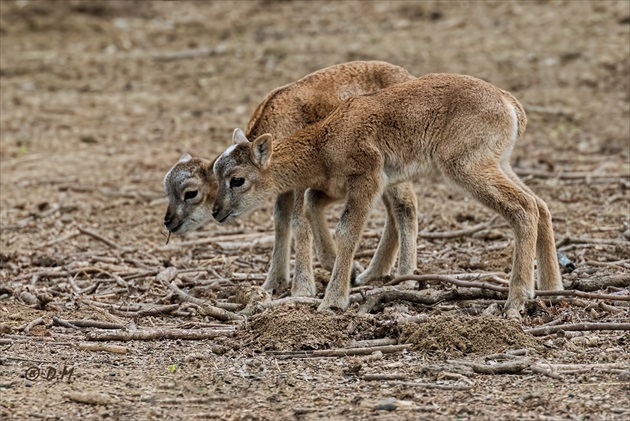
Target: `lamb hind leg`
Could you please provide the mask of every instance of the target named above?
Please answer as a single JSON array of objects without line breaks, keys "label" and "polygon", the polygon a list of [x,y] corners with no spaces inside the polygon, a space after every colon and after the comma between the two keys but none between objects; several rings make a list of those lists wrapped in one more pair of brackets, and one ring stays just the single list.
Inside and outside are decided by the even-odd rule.
[{"label": "lamb hind leg", "polygon": [[505,218],[513,229],[515,237],[515,245],[511,278],[506,310],[509,317],[518,317],[518,312],[523,308],[526,300],[533,297],[534,287],[533,267],[537,241],[538,209],[535,199],[509,178],[503,172],[495,162],[481,162],[474,165],[468,165],[464,167],[450,168],[444,171],[445,175],[470,193],[480,202]]},{"label": "lamb hind leg", "polygon": [[383,234],[379,242],[375,253],[367,269],[356,278],[356,284],[360,285],[379,278],[389,275],[390,271],[394,264],[399,247],[399,231],[397,226],[397,222],[394,216],[394,209],[392,203],[392,198],[388,191],[383,194],[382,199],[386,209],[386,219]]},{"label": "lamb hind leg", "polygon": [[413,184],[409,182],[390,187],[392,199],[393,209],[397,222],[399,238],[398,239],[400,245],[397,272],[397,276],[412,275],[417,266],[417,242],[418,232],[417,209],[417,199],[414,191]]},{"label": "lamb hind leg", "polygon": [[535,199],[539,214],[537,233],[536,254],[538,278],[538,289],[545,290],[563,290],[562,278],[559,267],[553,233],[552,218],[546,203],[536,195],[533,192],[514,172],[509,163],[503,163],[502,168],[507,176]]},{"label": "lamb hind leg", "polygon": [[398,261],[397,276],[412,275],[417,265],[417,252],[416,248],[418,227],[416,215],[417,211],[417,201],[412,183],[401,183],[387,188],[383,194],[382,199],[387,211],[387,217],[383,233],[374,256],[367,270],[357,277],[357,283],[361,284],[390,274],[390,270],[393,266],[398,252]]},{"label": "lamb hind leg", "polygon": [[[337,249],[336,244],[329,231],[324,212],[326,208],[338,200],[332,198],[320,191],[310,189],[306,191],[305,201],[306,199],[305,211],[308,218],[311,223],[316,253],[321,266],[325,270],[332,271],[335,263]],[[351,277],[352,282],[355,282],[357,270],[355,265],[353,267]]]}]

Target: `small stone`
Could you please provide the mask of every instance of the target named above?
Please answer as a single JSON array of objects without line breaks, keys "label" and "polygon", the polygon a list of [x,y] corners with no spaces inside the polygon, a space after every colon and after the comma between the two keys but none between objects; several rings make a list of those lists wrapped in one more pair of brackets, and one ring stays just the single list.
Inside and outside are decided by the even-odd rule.
[{"label": "small stone", "polygon": [[387,400],[376,405],[374,409],[377,410],[388,411],[392,411],[396,410],[397,406],[396,404],[396,400],[390,399]]},{"label": "small stone", "polygon": [[159,282],[169,283],[170,282],[177,276],[178,272],[177,268],[171,266],[159,272],[157,276],[156,275],[156,280]]},{"label": "small stone", "polygon": [[199,353],[191,353],[184,358],[184,362],[190,363],[196,360],[202,360],[205,358],[203,354]]},{"label": "small stone", "polygon": [[620,381],[625,382],[630,382],[630,371],[627,371],[627,370],[620,373],[619,373],[618,377]]},{"label": "small stone", "polygon": [[229,350],[229,348],[224,346],[218,345],[216,345],[211,348],[212,353],[219,355],[222,355],[228,352]]},{"label": "small stone", "polygon": [[472,269],[483,269],[487,266],[483,263],[482,264],[481,257],[479,256],[472,256],[469,262],[469,268]]}]

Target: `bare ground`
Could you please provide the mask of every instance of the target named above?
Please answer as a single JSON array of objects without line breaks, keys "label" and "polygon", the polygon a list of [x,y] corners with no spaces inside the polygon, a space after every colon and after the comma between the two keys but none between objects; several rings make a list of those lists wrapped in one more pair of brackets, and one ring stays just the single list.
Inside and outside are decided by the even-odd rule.
[{"label": "bare ground", "polygon": [[[268,297],[254,288],[246,322],[216,321],[206,306],[182,302],[168,286],[173,279],[187,293],[242,313],[243,307],[230,298],[251,296],[251,287],[262,284],[272,245],[271,204],[247,219],[225,228],[213,224],[167,245],[160,226],[166,202],[161,191],[161,177],[183,152],[212,157],[228,145],[232,128],[246,125],[250,112],[268,91],[322,67],[355,59],[380,59],[401,65],[417,76],[432,72],[471,73],[510,91],[525,105],[530,124],[513,154],[513,166],[552,209],[557,242],[578,268],[564,275],[566,285],[612,280],[618,285],[594,292],[628,298],[630,175],[630,2],[0,2],[0,419],[626,419],[630,418],[630,338],[628,331],[559,332],[535,337],[526,330],[546,324],[628,323],[630,312],[626,300],[532,300],[520,326],[499,316],[502,296],[451,300],[430,305],[395,300],[361,314],[362,297],[344,314],[320,316],[311,304],[286,304],[262,311]],[[450,239],[419,239],[419,274],[479,274],[508,278],[513,241],[509,229],[498,219],[474,233]],[[491,221],[491,212],[439,180],[422,180],[417,184],[420,229],[431,233],[458,230]],[[358,252],[366,266],[384,224],[383,208],[375,208]],[[95,334],[216,334],[215,338],[93,341]],[[115,330],[75,326],[88,319],[116,324]],[[451,290],[450,284],[430,282],[426,294],[440,294]],[[482,374],[484,367],[512,366],[512,374]],[[321,292],[330,274],[316,268]],[[332,228],[341,208],[329,212]]]}]

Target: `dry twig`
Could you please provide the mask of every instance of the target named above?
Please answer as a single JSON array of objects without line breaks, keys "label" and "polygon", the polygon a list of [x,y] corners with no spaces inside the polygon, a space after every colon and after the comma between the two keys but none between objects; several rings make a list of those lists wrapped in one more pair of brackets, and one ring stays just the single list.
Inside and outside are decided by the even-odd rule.
[{"label": "dry twig", "polygon": [[119,245],[112,241],[106,238],[97,232],[91,229],[79,226],[78,229],[81,233],[89,236],[107,245],[111,248],[116,249],[120,249],[121,247]]},{"label": "dry twig", "polygon": [[405,281],[411,280],[423,282],[430,281],[437,281],[450,283],[457,286],[472,288],[482,288],[502,292],[508,292],[508,288],[506,287],[496,285],[483,282],[461,280],[445,275],[437,275],[430,274],[426,275],[411,275],[396,277],[385,285],[388,286],[396,285]]},{"label": "dry twig", "polygon": [[227,310],[213,306],[206,301],[195,297],[193,297],[183,291],[176,285],[175,281],[173,281],[169,284],[169,288],[179,296],[184,301],[193,303],[199,306],[200,313],[203,315],[207,315],[222,321],[232,321],[236,320],[239,321],[244,319],[244,317]]},{"label": "dry twig", "polygon": [[315,305],[319,305],[322,300],[317,298],[311,297],[287,297],[265,302],[262,302],[258,304],[261,308],[265,309],[269,309],[288,303],[302,304]]},{"label": "dry twig", "polygon": [[80,343],[78,346],[79,349],[90,351],[103,351],[121,354],[125,354],[129,351],[127,347],[116,345],[109,344],[91,343]]},{"label": "dry twig", "polygon": [[470,366],[474,372],[484,374],[517,374],[530,366],[530,360],[527,358],[520,358],[508,362],[489,365],[466,361],[452,360],[447,362]]},{"label": "dry twig", "polygon": [[505,298],[504,294],[498,292],[485,289],[473,288],[462,290],[454,289],[436,294],[432,295],[428,295],[419,291],[399,290],[386,287],[376,290],[370,291],[368,298],[364,304],[360,306],[358,313],[363,314],[371,312],[380,304],[397,300],[406,301],[418,304],[428,305],[434,305],[440,302],[457,300],[490,299],[501,299]]},{"label": "dry twig", "polygon": [[562,290],[558,291],[535,291],[535,297],[563,297],[572,296],[592,299],[596,299],[616,301],[630,301],[630,295],[621,295],[603,294],[589,293],[580,291],[572,290]]},{"label": "dry twig", "polygon": [[138,330],[131,332],[126,331],[116,332],[102,332],[94,331],[86,333],[86,339],[90,341],[120,341],[143,340],[153,340],[174,339],[193,340],[210,339],[222,336],[229,336],[233,335],[233,330],[194,330],[172,329],[154,329],[150,330]]},{"label": "dry twig", "polygon": [[377,346],[371,347],[349,348],[342,348],[326,350],[304,351],[271,352],[277,359],[299,358],[335,357],[351,356],[354,355],[368,355],[379,351],[384,354],[398,352],[407,349],[412,346],[409,344],[404,344],[400,345]]},{"label": "dry twig", "polygon": [[40,318],[37,318],[25,325],[23,329],[22,329],[25,333],[29,333],[31,329],[35,326],[44,324],[44,318],[42,317],[38,317]]},{"label": "dry twig", "polygon": [[69,322],[68,321],[55,316],[53,316],[52,321],[53,321],[53,325],[65,327],[78,330],[81,330],[81,328]]},{"label": "dry twig", "polygon": [[561,378],[561,375],[556,371],[552,368],[544,368],[543,366],[537,365],[533,365],[529,367],[530,370],[535,373],[544,375],[552,378],[557,379]]},{"label": "dry twig", "polygon": [[94,392],[70,392],[63,396],[69,399],[77,402],[98,405],[107,405],[113,402],[112,398],[106,394]]},{"label": "dry twig", "polygon": [[376,339],[368,340],[356,341],[347,346],[350,348],[357,348],[368,347],[381,346],[394,345],[398,344],[398,340],[391,338],[383,338],[381,339]]},{"label": "dry twig", "polygon": [[575,324],[571,324],[550,326],[528,329],[524,331],[535,336],[543,336],[562,331],[582,331],[605,330],[630,330],[630,323],[579,323]]},{"label": "dry twig", "polygon": [[67,322],[75,326],[80,327],[92,327],[102,329],[110,329],[114,330],[119,329],[124,329],[125,325],[123,324],[98,321],[85,319],[86,320],[68,320]]},{"label": "dry twig", "polygon": [[454,390],[461,391],[470,390],[473,386],[455,385],[437,384],[433,383],[417,382],[410,382],[407,381],[403,382],[397,382],[394,384],[409,387],[420,387],[426,389]]},{"label": "dry twig", "polygon": [[608,276],[604,276],[592,279],[587,278],[583,279],[577,279],[570,281],[564,281],[564,287],[571,290],[578,290],[588,292],[602,290],[608,287],[616,287],[621,288],[630,287],[630,273],[623,273],[623,274]]}]

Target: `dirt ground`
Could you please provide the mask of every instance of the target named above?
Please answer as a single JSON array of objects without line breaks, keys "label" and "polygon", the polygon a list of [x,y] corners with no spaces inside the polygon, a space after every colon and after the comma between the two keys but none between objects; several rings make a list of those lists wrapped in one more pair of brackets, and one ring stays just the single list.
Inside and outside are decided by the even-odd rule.
[{"label": "dirt ground", "polygon": [[[404,67],[417,76],[437,71],[471,74],[509,90],[523,103],[529,117],[528,130],[511,155],[514,168],[551,208],[557,242],[578,269],[564,275],[565,284],[612,279],[618,284],[598,292],[628,297],[630,264],[630,3],[626,1],[384,2],[217,1],[213,2],[0,1],[0,194],[0,419],[141,419],[320,420],[409,419],[630,420],[630,334],[626,331],[559,332],[537,337],[525,331],[545,324],[630,321],[629,301],[574,299],[531,301],[521,323],[505,320],[500,313],[501,297],[419,304],[396,300],[363,315],[360,296],[383,284],[357,288],[358,302],[343,314],[318,314],[312,304],[288,304],[263,311],[253,304],[246,322],[219,322],[198,304],[182,302],[168,286],[173,278],[183,291],[238,313],[242,308],[230,298],[263,283],[273,242],[272,204],[231,226],[208,225],[202,230],[166,242],[162,222],[166,204],[161,185],[164,174],[183,152],[211,158],[228,146],[233,128],[246,126],[250,113],[268,91],[323,67],[352,60],[382,59]],[[417,274],[473,274],[509,278],[513,234],[499,218],[475,233],[447,240],[419,238]],[[419,202],[418,222],[421,232],[460,230],[491,221],[491,212],[440,180],[421,180],[416,184]],[[152,330],[216,332],[217,338],[91,341],[103,332],[128,333]],[[381,204],[374,209],[358,252],[365,267],[382,231],[384,213]],[[511,374],[486,374],[475,371],[473,363],[490,367],[527,360],[530,364]],[[430,281],[426,294],[450,291],[453,285]],[[81,320],[109,322],[113,330],[77,326]],[[322,292],[330,275],[317,266],[318,289]],[[98,343],[116,348],[98,352],[88,348]],[[331,229],[340,212],[339,205],[330,212]]]}]

